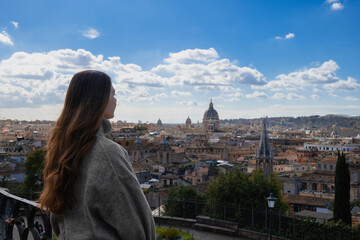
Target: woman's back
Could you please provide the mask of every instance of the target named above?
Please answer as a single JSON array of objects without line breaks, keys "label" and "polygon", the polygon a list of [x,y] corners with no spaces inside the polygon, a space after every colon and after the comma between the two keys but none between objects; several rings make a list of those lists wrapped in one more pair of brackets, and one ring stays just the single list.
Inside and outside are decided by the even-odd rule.
[{"label": "woman's back", "polygon": [[103,129],[107,130],[110,123],[104,119],[102,126],[99,130],[95,145],[82,162],[80,174],[74,188],[74,193],[77,200],[75,206],[71,209],[67,210],[63,216],[53,215],[51,217],[53,227],[56,234],[60,234],[58,239],[155,239],[155,232],[154,221],[149,207],[140,187],[128,158],[126,151],[119,145],[105,138]]}]

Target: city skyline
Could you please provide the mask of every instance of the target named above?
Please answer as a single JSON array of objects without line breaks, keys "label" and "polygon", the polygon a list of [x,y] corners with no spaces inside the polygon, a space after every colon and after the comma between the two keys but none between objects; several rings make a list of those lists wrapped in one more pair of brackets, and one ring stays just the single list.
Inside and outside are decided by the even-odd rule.
[{"label": "city skyline", "polygon": [[3,13],[0,18],[0,119],[8,118],[23,120],[56,120],[60,113],[69,81],[75,72],[87,69],[101,70],[111,75],[118,101],[114,120],[126,120],[130,122],[156,122],[159,118],[165,123],[184,123],[188,115],[194,123],[201,120],[211,98],[221,119],[247,118],[339,114],[360,116],[360,73],[358,58],[360,51],[360,2],[332,0],[314,1],[152,1],[94,1],[85,4],[68,1],[23,1],[3,3]]}]

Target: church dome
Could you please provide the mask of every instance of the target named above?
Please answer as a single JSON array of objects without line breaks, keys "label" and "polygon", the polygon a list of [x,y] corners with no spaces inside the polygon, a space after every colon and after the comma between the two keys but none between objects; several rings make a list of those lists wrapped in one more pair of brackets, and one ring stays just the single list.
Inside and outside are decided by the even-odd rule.
[{"label": "church dome", "polygon": [[205,111],[204,116],[203,118],[206,119],[219,119],[219,116],[217,112],[213,107],[213,105],[212,100],[209,105],[209,106],[208,110]]},{"label": "church dome", "polygon": [[191,124],[191,119],[188,117],[186,120],[186,124]]}]

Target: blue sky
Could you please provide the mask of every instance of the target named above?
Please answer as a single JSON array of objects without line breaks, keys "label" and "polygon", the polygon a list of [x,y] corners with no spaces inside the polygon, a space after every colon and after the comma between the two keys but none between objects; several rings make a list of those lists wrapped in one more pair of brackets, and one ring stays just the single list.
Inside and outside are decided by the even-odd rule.
[{"label": "blue sky", "polygon": [[289,1],[246,0],[240,1],[188,1],[184,0],[172,1],[93,1],[25,1],[2,1],[0,19],[0,118],[35,119],[45,119],[56,120],[61,110],[69,80],[75,72],[87,69],[95,69],[105,71],[111,76],[117,93],[118,105],[115,114],[115,120],[154,122],[159,118],[164,122],[183,123],[189,115],[193,122],[200,121],[212,98],[221,119],[230,118],[251,118],[267,116],[300,116],[333,114],[360,115],[360,70],[359,66],[360,46],[360,0]]}]

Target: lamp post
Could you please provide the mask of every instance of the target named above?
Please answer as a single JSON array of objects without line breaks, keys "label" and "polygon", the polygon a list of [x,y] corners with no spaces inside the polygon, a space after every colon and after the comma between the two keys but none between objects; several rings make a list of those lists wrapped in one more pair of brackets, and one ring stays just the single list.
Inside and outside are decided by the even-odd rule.
[{"label": "lamp post", "polygon": [[272,240],[272,211],[271,211],[275,204],[276,199],[273,195],[273,193],[270,193],[270,195],[267,199],[268,203],[268,206],[270,210],[270,240]]}]

